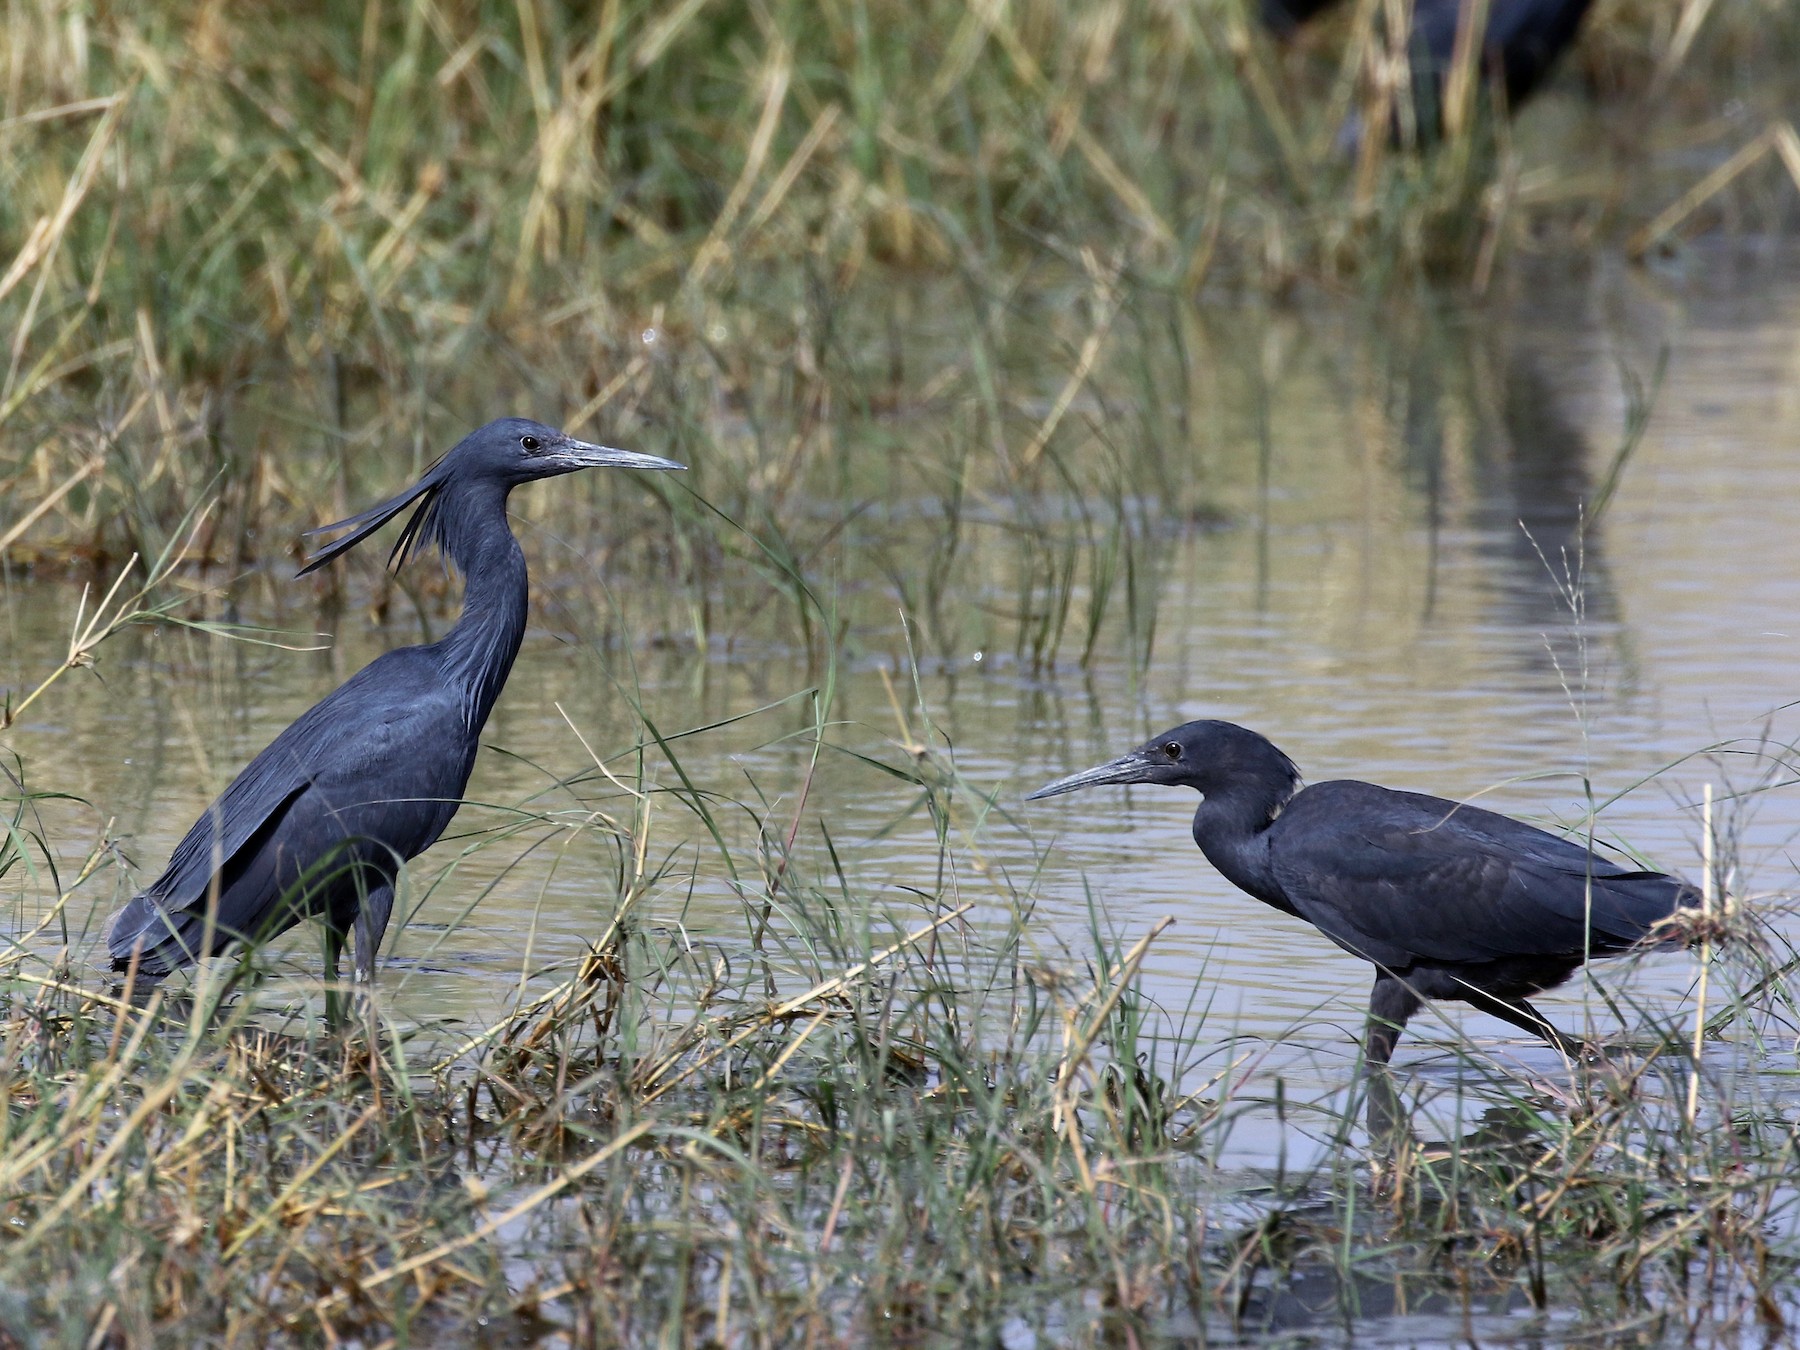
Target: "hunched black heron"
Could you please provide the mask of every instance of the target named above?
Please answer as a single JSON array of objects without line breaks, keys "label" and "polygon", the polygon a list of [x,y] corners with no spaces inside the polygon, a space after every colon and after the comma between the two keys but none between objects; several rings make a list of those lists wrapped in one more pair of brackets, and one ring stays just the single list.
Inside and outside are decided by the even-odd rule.
[{"label": "hunched black heron", "polygon": [[1426,999],[1457,999],[1540,1037],[1567,1055],[1580,1055],[1582,1044],[1556,1029],[1528,1000],[1561,983],[1592,957],[1612,956],[1658,938],[1657,924],[1701,899],[1695,887],[1676,876],[1619,866],[1570,839],[1474,806],[1354,780],[1327,781],[1303,788],[1295,763],[1260,734],[1224,721],[1194,721],[1168,731],[1113,761],[1053,782],[1028,796],[1034,800],[1094,786],[1144,783],[1193,788],[1203,795],[1193,821],[1193,837],[1208,861],[1242,891],[1318,928],[1337,945],[1377,966],[1365,1050],[1369,1064],[1387,1064],[1405,1024]]},{"label": "hunched black heron", "polygon": [[235,943],[264,941],[312,915],[326,921],[326,977],[335,980],[341,947],[354,927],[356,977],[368,981],[390,917],[399,867],[435,842],[455,814],[475,761],[479,736],[519,651],[529,605],[526,559],[507,521],[507,496],[518,485],[591,467],[677,470],[685,467],[667,459],[588,444],[535,421],[502,418],[468,435],[402,494],[359,514],[308,534],[345,533],[305,561],[301,576],[342,555],[409,506],[418,503],[389,557],[394,567],[424,548],[436,547],[466,579],[461,618],[441,640],[382,654],[293,722],[247,765],[177,844],[163,873],[113,917],[105,934],[113,968],[151,982]]}]

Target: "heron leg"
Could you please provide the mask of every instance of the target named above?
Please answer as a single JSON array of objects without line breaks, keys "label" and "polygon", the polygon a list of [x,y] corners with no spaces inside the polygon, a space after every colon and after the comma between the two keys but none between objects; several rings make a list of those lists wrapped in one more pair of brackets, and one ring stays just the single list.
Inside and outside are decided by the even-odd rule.
[{"label": "heron leg", "polygon": [[1366,1126],[1371,1145],[1382,1152],[1392,1153],[1410,1137],[1407,1112],[1388,1065],[1370,1062],[1367,1066]]},{"label": "heron leg", "polygon": [[1526,999],[1505,1000],[1479,990],[1471,990],[1462,997],[1475,1008],[1539,1037],[1570,1059],[1581,1059],[1586,1049],[1582,1042],[1559,1031]]},{"label": "heron leg", "polygon": [[355,976],[358,982],[368,984],[373,982],[378,951],[391,917],[394,901],[393,885],[385,883],[372,888],[363,900],[355,920],[355,945],[354,960]]},{"label": "heron leg", "polygon": [[1378,971],[1371,994],[1365,1056],[1367,1064],[1372,1066],[1388,1064],[1403,1029],[1409,1019],[1422,1005],[1422,1000],[1404,981],[1386,970]]},{"label": "heron leg", "polygon": [[336,915],[326,915],[324,922],[323,956],[325,995],[325,1020],[328,1028],[337,1028],[343,1024],[345,1015],[338,990],[339,962],[347,937],[346,929],[337,922]]},{"label": "heron leg", "polygon": [[324,980],[328,985],[334,983],[338,977],[339,960],[346,942],[347,933],[328,917],[324,922],[323,954]]}]

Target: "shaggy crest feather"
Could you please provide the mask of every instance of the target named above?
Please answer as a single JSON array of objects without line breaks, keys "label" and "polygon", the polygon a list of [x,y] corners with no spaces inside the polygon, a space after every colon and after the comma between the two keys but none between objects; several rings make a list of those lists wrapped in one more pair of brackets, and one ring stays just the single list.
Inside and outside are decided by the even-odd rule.
[{"label": "shaggy crest feather", "polygon": [[387,567],[397,569],[426,547],[434,547],[447,554],[442,507],[442,490],[448,478],[445,466],[446,455],[432,462],[418,482],[397,496],[346,519],[306,530],[305,538],[347,530],[347,534],[322,548],[305,560],[296,575],[305,575],[346,553],[416,501],[417,508],[406,522],[389,556]]}]

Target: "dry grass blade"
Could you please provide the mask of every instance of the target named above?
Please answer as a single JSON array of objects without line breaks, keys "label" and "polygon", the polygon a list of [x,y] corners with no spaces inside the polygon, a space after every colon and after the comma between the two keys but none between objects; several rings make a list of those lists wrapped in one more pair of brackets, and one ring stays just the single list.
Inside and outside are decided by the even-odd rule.
[{"label": "dry grass blade", "polygon": [[1113,973],[1099,1004],[1088,1017],[1085,1025],[1078,1026],[1079,1008],[1071,1008],[1066,1015],[1063,1050],[1055,1080],[1062,1087],[1067,1111],[1061,1116],[1065,1129],[1072,1116],[1072,1085],[1081,1065],[1085,1063],[1095,1040],[1133,982],[1144,958],[1157,937],[1175,922],[1173,916],[1164,916],[1134,945]]},{"label": "dry grass blade", "polygon": [[1075,365],[1046,415],[1019,457],[1020,467],[1027,470],[1034,466],[1092,373],[1121,304],[1117,283],[1122,264],[1116,261],[1104,270],[1090,251],[1084,249],[1084,261],[1093,284],[1092,325],[1080,348]]},{"label": "dry grass blade", "polygon": [[771,53],[763,78],[764,90],[763,106],[742,169],[712,227],[696,252],[684,283],[685,289],[696,290],[703,286],[710,271],[727,252],[726,240],[745,205],[767,159],[786,102],[793,73],[791,52],[778,43]]},{"label": "dry grass blade", "polygon": [[105,160],[105,152],[112,142],[130,104],[132,91],[128,88],[103,100],[106,106],[105,114],[92,133],[53,213],[40,218],[32,227],[26,240],[0,279],[0,299],[4,299],[33,269],[56,255],[77,212],[90,191]]},{"label": "dry grass blade", "polygon": [[1705,205],[1772,151],[1778,155],[1796,187],[1800,189],[1800,137],[1792,123],[1782,122],[1772,125],[1746,143],[1723,162],[1688,189],[1682,196],[1630,237],[1626,246],[1628,254],[1635,259],[1641,259],[1666,239],[1672,236]]},{"label": "dry grass blade", "polygon": [[106,463],[106,454],[100,453],[93,456],[38,501],[36,505],[4,532],[0,534],[0,556],[35,524],[52,511],[70,491],[104,467]]},{"label": "dry grass blade", "polygon": [[381,1114],[380,1103],[371,1106],[348,1127],[340,1132],[301,1169],[297,1172],[284,1189],[265,1210],[239,1231],[221,1255],[221,1260],[229,1260],[254,1239],[267,1225],[280,1219],[289,1203],[333,1158],[350,1144],[357,1134]]},{"label": "dry grass blade", "polygon": [[1694,43],[1713,8],[1714,0],[1683,0],[1679,16],[1667,47],[1658,64],[1656,89],[1660,90],[1688,58]]},{"label": "dry grass blade", "polygon": [[907,934],[903,938],[828,980],[820,982],[802,994],[787,1000],[760,1015],[721,1044],[695,1059],[679,1066],[670,1063],[650,1072],[645,1085],[653,1085],[643,1096],[644,1105],[653,1102],[708,1065],[759,1033],[802,1010],[809,1004],[836,994],[872,970],[929,937],[972,910],[975,902],[966,902]]}]

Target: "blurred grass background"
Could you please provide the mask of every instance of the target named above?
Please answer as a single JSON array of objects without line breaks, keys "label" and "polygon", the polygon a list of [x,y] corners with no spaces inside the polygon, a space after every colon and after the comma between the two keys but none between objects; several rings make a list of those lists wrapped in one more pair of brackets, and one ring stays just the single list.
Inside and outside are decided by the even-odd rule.
[{"label": "blurred grass background", "polygon": [[[730,512],[801,529],[801,500],[877,474],[850,446],[928,406],[956,406],[969,446],[930,452],[935,478],[1017,480],[1054,464],[1071,399],[1118,362],[1114,331],[1158,302],[1216,316],[1260,305],[1505,287],[1508,260],[1522,251],[1621,255],[1631,235],[1800,104],[1800,12],[1782,0],[1600,0],[1551,91],[1508,124],[1486,119],[1426,156],[1340,145],[1345,116],[1377,95],[1383,59],[1366,0],[1282,47],[1238,0],[968,0],[561,5],[380,0],[290,10],[218,3],[121,6],[18,0],[0,31],[0,325],[7,373],[0,387],[0,553],[14,564],[52,566],[158,555],[196,499],[222,499],[193,552],[236,569],[395,484],[473,424],[515,410],[695,459],[694,489]],[[1670,231],[1782,232],[1800,221],[1800,195],[1771,152]],[[633,506],[609,502],[618,538],[634,539]],[[921,316],[936,316],[943,342],[920,349]]]}]

